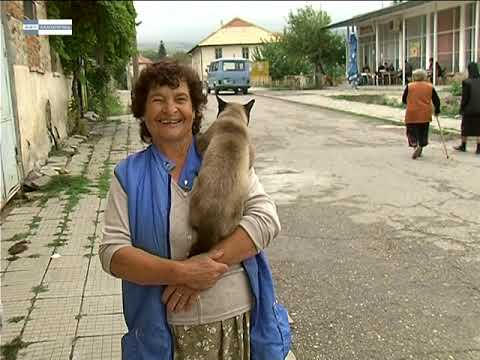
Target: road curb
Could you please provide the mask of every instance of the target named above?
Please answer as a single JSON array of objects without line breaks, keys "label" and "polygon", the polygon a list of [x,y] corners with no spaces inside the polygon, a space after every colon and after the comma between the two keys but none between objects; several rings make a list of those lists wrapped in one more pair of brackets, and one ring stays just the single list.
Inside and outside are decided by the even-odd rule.
[{"label": "road curb", "polygon": [[[404,126],[404,122],[402,121],[379,117],[380,116],[367,115],[351,111],[334,108],[321,105],[303,102],[270,95],[253,92],[250,93],[253,95],[260,96],[268,98],[307,106],[345,113],[350,115],[354,115],[384,122],[399,126]],[[443,132],[444,134],[459,135],[460,131],[456,129],[442,127]],[[436,134],[440,134],[440,131],[432,126],[430,130]]]}]

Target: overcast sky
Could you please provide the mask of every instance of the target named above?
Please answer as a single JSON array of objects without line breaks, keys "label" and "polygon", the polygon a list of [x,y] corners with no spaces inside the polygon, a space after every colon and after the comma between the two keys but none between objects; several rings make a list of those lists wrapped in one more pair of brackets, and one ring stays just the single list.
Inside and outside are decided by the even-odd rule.
[{"label": "overcast sky", "polygon": [[138,42],[158,42],[162,40],[166,42],[172,41],[179,42],[196,43],[220,27],[221,21],[226,22],[237,16],[273,31],[281,31],[286,22],[289,11],[297,9],[309,4],[315,8],[327,11],[333,22],[344,20],[356,15],[382,8],[390,5],[391,1],[134,1],[134,5],[137,12],[137,21],[143,21],[137,28],[137,36]]}]

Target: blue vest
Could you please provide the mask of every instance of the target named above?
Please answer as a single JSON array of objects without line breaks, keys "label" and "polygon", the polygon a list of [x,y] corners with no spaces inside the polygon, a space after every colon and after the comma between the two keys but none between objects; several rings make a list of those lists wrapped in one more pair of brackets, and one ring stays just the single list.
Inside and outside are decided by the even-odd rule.
[{"label": "blue vest", "polygon": [[[128,197],[128,211],[131,239],[134,246],[161,257],[170,258],[169,223],[171,200],[171,177],[169,173],[174,164],[153,145],[149,147],[122,160],[115,168],[115,174]],[[122,284],[123,302],[123,311],[128,330],[122,339],[122,360],[172,360],[174,347],[166,315],[166,307],[161,301],[164,286],[142,286],[123,280]],[[286,309],[276,301],[272,277],[265,253],[261,252],[242,263],[249,279],[254,300],[251,312],[251,360],[284,360],[290,348],[291,338]],[[201,158],[193,142],[189,149],[186,161],[179,182],[182,187],[190,189],[201,165]]]}]

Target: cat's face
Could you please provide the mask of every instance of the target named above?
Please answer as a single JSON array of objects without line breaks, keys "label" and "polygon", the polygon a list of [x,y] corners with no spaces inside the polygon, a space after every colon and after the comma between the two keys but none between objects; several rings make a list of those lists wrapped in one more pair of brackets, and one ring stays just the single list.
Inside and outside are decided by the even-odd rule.
[{"label": "cat's face", "polygon": [[251,110],[255,101],[255,99],[250,100],[247,104],[241,104],[234,102],[227,102],[222,99],[217,95],[218,109],[217,118],[221,113],[227,109],[230,109],[242,112],[246,115],[247,121],[247,126],[249,123]]}]

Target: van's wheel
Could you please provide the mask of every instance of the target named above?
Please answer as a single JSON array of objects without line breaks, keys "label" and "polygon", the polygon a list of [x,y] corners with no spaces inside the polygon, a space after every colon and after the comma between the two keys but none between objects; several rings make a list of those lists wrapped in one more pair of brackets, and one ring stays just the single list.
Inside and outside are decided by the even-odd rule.
[{"label": "van's wheel", "polygon": [[243,88],[243,94],[248,94],[248,88]]},{"label": "van's wheel", "polygon": [[234,94],[237,95],[238,93],[238,89],[234,89]]}]

